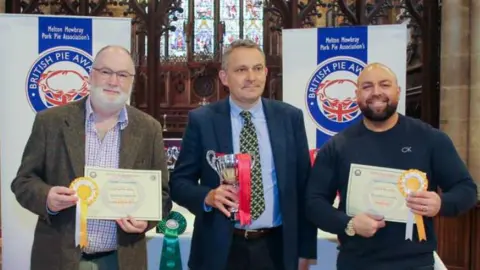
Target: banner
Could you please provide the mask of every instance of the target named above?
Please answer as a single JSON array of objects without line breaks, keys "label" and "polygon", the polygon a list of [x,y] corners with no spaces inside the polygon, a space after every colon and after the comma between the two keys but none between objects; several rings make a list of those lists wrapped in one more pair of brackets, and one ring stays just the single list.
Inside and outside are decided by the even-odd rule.
[{"label": "banner", "polygon": [[82,98],[88,94],[88,78],[96,51],[107,45],[121,45],[130,51],[131,41],[131,19],[127,18],[55,16],[0,14],[0,32],[2,36],[0,44],[0,60],[0,123],[1,203],[3,246],[3,269],[30,270],[30,256],[37,216],[20,206],[11,190],[10,186],[17,173],[24,148],[31,131],[34,118],[37,112]]},{"label": "banner", "polygon": [[308,140],[310,149],[318,149],[331,137],[345,128],[361,119],[361,112],[355,100],[355,92],[357,79],[359,74],[367,64],[376,62],[381,63],[391,68],[396,75],[401,89],[401,94],[397,111],[405,115],[405,103],[407,32],[406,25],[381,25],[375,26],[341,27],[333,28],[286,29],[282,31],[283,85],[283,100],[303,110]]}]

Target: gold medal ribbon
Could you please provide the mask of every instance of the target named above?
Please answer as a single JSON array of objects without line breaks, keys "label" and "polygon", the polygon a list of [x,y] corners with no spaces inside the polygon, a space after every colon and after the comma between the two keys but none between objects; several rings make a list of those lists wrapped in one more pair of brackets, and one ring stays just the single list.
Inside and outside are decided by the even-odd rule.
[{"label": "gold medal ribbon", "polygon": [[[397,185],[399,190],[404,197],[407,197],[410,193],[414,192],[423,191],[427,190],[428,185],[428,181],[425,173],[415,169],[410,169],[403,172],[398,181]],[[415,214],[410,210],[407,218],[406,233],[405,239],[412,239],[413,229],[413,221],[415,220],[417,226],[417,230],[418,236],[420,241],[426,240],[425,226],[424,225],[423,218],[421,215]]]},{"label": "gold medal ribbon", "polygon": [[78,177],[70,184],[70,188],[76,191],[76,194],[78,198],[76,212],[76,246],[78,245],[82,248],[88,246],[87,223],[88,206],[90,206],[97,199],[98,193],[98,187],[96,183],[90,178],[84,177]]}]

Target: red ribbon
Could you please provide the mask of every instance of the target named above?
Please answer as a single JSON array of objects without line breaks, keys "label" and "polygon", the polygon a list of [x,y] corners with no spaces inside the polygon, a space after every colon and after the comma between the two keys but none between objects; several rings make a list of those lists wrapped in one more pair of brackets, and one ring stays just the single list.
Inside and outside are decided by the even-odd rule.
[{"label": "red ribbon", "polygon": [[316,149],[312,149],[309,151],[311,163],[312,167],[314,164],[315,158],[318,150]]},{"label": "red ribbon", "polygon": [[251,199],[251,158],[249,154],[236,154],[237,159],[238,163],[238,172],[239,188],[238,192],[239,198],[239,209],[238,214],[239,220],[241,225],[249,225],[251,222],[251,213],[250,209]]}]

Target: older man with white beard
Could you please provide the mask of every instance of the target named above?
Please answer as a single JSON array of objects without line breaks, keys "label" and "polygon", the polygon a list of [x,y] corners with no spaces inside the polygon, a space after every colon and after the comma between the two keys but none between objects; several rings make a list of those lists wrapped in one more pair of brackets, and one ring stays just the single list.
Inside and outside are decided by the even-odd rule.
[{"label": "older man with white beard", "polygon": [[31,257],[31,270],[84,270],[88,269],[105,270],[136,270],[147,269],[145,232],[153,228],[157,222],[126,218],[118,220],[87,220],[88,245],[86,248],[75,247],[75,215],[77,198],[74,190],[68,188],[74,179],[83,176],[84,166],[149,170],[161,170],[163,189],[163,214],[167,216],[172,206],[169,196],[167,171],[161,125],[158,121],[144,113],[126,104],[131,93],[135,72],[134,64],[128,51],[122,47],[108,46],[99,51],[94,61],[90,76],[90,95],[84,99],[40,112],[36,115],[31,134],[24,151],[20,167],[11,187],[19,203],[25,208],[38,215]]}]

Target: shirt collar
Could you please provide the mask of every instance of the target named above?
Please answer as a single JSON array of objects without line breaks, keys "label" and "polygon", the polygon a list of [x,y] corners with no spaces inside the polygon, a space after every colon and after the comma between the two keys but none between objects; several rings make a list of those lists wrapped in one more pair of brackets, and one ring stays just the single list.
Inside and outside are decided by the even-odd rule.
[{"label": "shirt collar", "polygon": [[[251,113],[253,118],[257,118],[260,117],[263,113],[263,105],[261,100],[251,108],[246,111],[252,112]],[[232,99],[233,98],[229,97],[229,101],[231,112],[232,115],[236,117],[237,115],[238,117],[243,110],[244,112],[244,109],[243,109],[236,104]]]},{"label": "shirt collar", "polygon": [[[128,116],[127,112],[126,107],[125,105],[120,112],[117,123],[120,123],[120,129],[123,130],[128,124]],[[91,98],[89,95],[86,102],[86,119],[93,121],[95,116],[92,106],[91,102]]]}]

